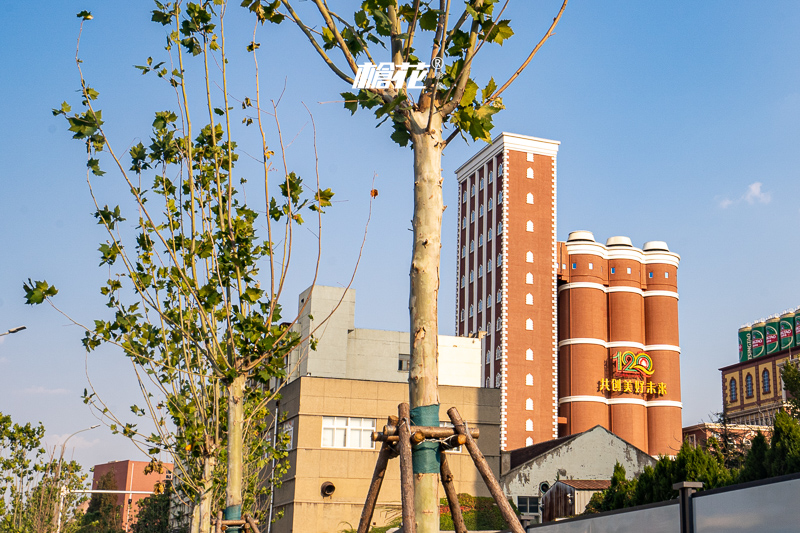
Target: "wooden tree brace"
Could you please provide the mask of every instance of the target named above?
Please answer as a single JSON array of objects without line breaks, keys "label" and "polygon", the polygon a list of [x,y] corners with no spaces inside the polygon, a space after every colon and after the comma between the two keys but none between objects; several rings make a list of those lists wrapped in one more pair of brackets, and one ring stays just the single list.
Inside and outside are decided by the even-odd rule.
[{"label": "wooden tree brace", "polygon": [[[411,434],[420,433],[426,438],[437,439],[443,439],[457,434],[454,428],[444,427],[412,426],[409,428]],[[381,433],[373,432],[373,436],[376,435],[379,437],[373,437],[373,440],[383,441],[387,438],[399,435],[397,426],[389,425],[385,425]],[[479,428],[470,428],[469,432],[474,439],[480,438],[480,432]]]},{"label": "wooden tree brace", "polygon": [[463,434],[467,437],[466,446],[477,468],[500,510],[503,516],[513,533],[525,533],[520,522],[503,492],[488,463],[472,437],[467,430],[466,425],[455,407],[451,407],[447,412],[457,432]]},{"label": "wooden tree brace", "polygon": [[399,440],[397,444],[400,452],[401,488],[402,513],[403,529],[404,533],[416,533],[416,522],[414,500],[414,485],[411,444],[410,441],[410,406],[406,403],[401,403],[398,407],[399,418],[398,429]]},{"label": "wooden tree brace", "polygon": [[467,533],[467,529],[462,515],[460,505],[455,487],[453,482],[454,478],[449,466],[446,454],[442,453],[440,463],[441,480],[444,488],[454,525],[454,529],[456,533]]}]

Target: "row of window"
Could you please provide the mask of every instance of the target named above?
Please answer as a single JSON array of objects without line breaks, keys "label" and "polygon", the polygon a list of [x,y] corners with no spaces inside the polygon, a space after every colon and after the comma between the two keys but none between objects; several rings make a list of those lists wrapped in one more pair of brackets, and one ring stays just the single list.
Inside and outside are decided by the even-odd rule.
[{"label": "row of window", "polygon": [[[626,273],[631,275],[632,270],[630,266],[626,268]],[[588,263],[588,270],[593,270],[593,263],[592,262]],[[611,274],[616,274],[616,267],[611,267]],[[573,270],[577,268],[577,263],[573,262],[571,266]],[[648,277],[652,279],[654,276],[654,272],[649,272]],[[669,272],[664,272],[664,277],[669,279]]]},{"label": "row of window", "polygon": [[[494,175],[492,170],[489,170],[488,175],[488,182],[489,184],[493,183],[493,177]],[[498,176],[503,176],[503,166],[498,161]],[[484,180],[482,177],[479,182],[479,189],[482,190],[484,189]],[[476,191],[474,182],[471,188],[471,196],[474,196]],[[466,202],[467,195],[465,190],[462,195],[462,202]]]},{"label": "row of window", "polygon": [[[770,372],[765,368],[762,373],[762,394],[769,394],[771,390]],[[754,394],[754,389],[753,376],[748,373],[745,377],[745,392],[746,398],[752,398]],[[737,383],[735,378],[731,378],[729,383],[730,399],[731,402],[736,402],[738,399],[738,392]]]},{"label": "row of window", "polygon": [[[526,204],[534,204],[534,198],[532,193],[527,193],[526,198]],[[493,207],[493,202],[492,198],[489,198],[487,204],[486,212],[491,211]],[[484,207],[482,203],[478,210],[478,217],[484,216]],[[470,212],[470,222],[473,223],[475,222],[475,212],[474,210]],[[497,203],[502,205],[503,194],[501,191],[498,195],[498,199]],[[466,214],[462,218],[462,228],[466,227],[467,219]]]},{"label": "row of window", "polygon": [[[526,349],[526,360],[533,361],[533,351],[530,349]],[[500,360],[502,355],[500,347],[495,348],[495,360]],[[491,354],[491,349],[488,349],[485,355],[485,360],[486,364],[490,364]]]},{"label": "row of window", "polygon": [[[470,196],[475,196],[476,191],[476,187],[474,183],[473,183],[470,189]],[[482,177],[479,182],[479,190],[484,190],[484,180]],[[467,194],[465,190],[462,194],[462,203],[465,203],[467,199]],[[502,192],[499,192],[498,204],[502,203]],[[489,173],[489,182],[491,185],[493,175],[491,171]]]}]

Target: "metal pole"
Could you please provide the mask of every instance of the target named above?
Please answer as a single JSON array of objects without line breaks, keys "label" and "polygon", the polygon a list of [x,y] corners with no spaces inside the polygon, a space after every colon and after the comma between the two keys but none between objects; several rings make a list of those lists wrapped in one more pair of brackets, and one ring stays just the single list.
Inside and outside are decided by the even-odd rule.
[{"label": "metal pole", "polygon": [[694,533],[694,519],[692,505],[692,495],[696,489],[701,489],[703,486],[703,482],[699,482],[684,481],[672,485],[673,490],[679,491],[680,517],[680,529],[681,533]]},{"label": "metal pole", "polygon": [[[67,437],[62,444],[58,463],[57,463],[55,475],[55,485],[60,488],[61,494],[57,515],[55,518],[57,524],[56,531],[59,533],[60,531],[61,513],[63,501],[63,493],[64,487],[60,487],[60,480],[61,472],[66,445],[71,438],[79,433],[97,428],[101,424],[97,424],[90,427],[75,432]],[[25,329],[25,325],[8,331],[13,333],[21,329]]]}]

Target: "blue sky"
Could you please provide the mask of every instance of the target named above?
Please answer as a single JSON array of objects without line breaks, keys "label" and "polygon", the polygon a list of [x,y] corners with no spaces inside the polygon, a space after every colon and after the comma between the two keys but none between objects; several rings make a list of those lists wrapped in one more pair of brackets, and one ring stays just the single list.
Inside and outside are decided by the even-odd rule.
[{"label": "blue sky", "polygon": [[[793,2],[574,2],[569,5],[556,33],[504,97],[507,110],[496,116],[496,129],[558,140],[558,237],[562,240],[574,229],[591,229],[600,242],[613,235],[628,235],[638,247],[648,240],[663,240],[682,257],[679,277],[684,424],[697,423],[721,408],[719,368],[737,361],[736,330],[741,324],[800,305],[800,287],[792,277],[800,256],[791,236],[798,222],[800,183],[800,4]],[[150,22],[148,2],[13,2],[3,10],[10,23],[0,37],[4,68],[1,89],[6,127],[0,149],[0,331],[25,323],[28,331],[0,338],[0,410],[21,422],[43,420],[52,441],[96,423],[80,399],[88,374],[113,407],[123,412],[138,398],[128,362],[112,349],[84,355],[80,331],[54,310],[23,306],[22,282],[29,277],[48,280],[61,290],[56,302],[75,319],[88,324],[106,311],[97,289],[109,275],[99,265],[97,247],[104,237],[94,220],[84,172],[85,154],[50,110],[64,100],[77,103],[78,78],[74,62],[79,10],[90,9],[96,18],[84,29],[81,53],[87,78],[99,92],[107,130],[121,150],[148,137],[153,111],[175,107],[169,89],[132,68],[150,56],[163,59],[164,30]],[[262,92],[274,99],[286,88],[279,111],[285,136],[296,139],[289,149],[290,165],[309,180],[313,176],[311,127],[304,102],[316,121],[322,182],[336,191],[335,204],[324,220],[321,284],[346,285],[364,234],[373,179],[378,192],[356,281],[358,327],[406,330],[412,182],[410,150],[397,147],[367,112],[351,117],[336,100],[347,87],[321,64],[295,27],[287,25],[260,28]],[[475,67],[479,85],[509,76],[558,11],[558,1],[514,2],[508,11],[516,35],[502,47],[487,48]],[[453,333],[454,317],[456,199],[453,171],[481,145],[454,141],[444,156],[445,202],[453,205],[444,215],[440,305],[441,333]],[[99,428],[71,439],[69,447],[84,465],[136,457],[125,440]],[[299,242],[297,269],[285,292],[284,306],[296,309],[296,295],[308,285],[314,244],[309,230]],[[231,93],[237,98],[254,95],[251,64],[244,53],[231,54]],[[253,25],[235,8],[228,22],[230,50],[242,50],[251,37]],[[125,191],[111,173],[95,182],[103,202],[115,202]],[[255,149],[254,130],[242,130],[242,149]],[[312,3],[300,3],[297,8],[310,14]]]}]

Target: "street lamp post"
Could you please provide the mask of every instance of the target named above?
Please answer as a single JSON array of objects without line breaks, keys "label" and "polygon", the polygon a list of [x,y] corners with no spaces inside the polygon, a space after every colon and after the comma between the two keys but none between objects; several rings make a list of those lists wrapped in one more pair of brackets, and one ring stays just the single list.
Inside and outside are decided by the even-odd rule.
[{"label": "street lamp post", "polygon": [[12,328],[5,332],[1,333],[0,332],[0,336],[3,336],[19,332],[26,329],[26,326],[22,325],[24,326],[20,326]]},{"label": "street lamp post", "polygon": [[53,518],[55,523],[55,530],[60,532],[61,518],[61,511],[63,496],[63,492],[60,486],[60,478],[64,455],[67,442],[74,436],[80,433],[94,429],[100,426],[100,423],[92,426],[75,432],[67,437],[62,444],[59,459],[56,467],[55,478],[55,485],[59,492],[59,500],[56,512]]}]

